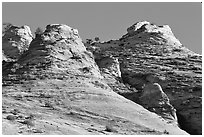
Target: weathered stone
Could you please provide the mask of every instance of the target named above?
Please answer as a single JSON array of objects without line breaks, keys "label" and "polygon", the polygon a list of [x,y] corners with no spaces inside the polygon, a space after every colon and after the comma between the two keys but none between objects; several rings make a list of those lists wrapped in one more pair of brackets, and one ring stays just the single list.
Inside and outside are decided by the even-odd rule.
[{"label": "weathered stone", "polygon": [[[199,99],[202,95],[202,73],[201,69],[202,63],[202,56],[191,51],[188,48],[184,47],[174,35],[168,25],[160,26],[144,21],[136,23],[128,28],[128,33],[123,36],[118,40],[114,40],[102,43],[98,43],[92,44],[92,47],[89,47],[93,53],[96,58],[100,58],[100,56],[117,56],[120,64],[121,77],[123,82],[121,83],[120,81],[116,82],[111,86],[112,88],[117,87],[117,92],[135,102],[139,104],[142,104],[139,99],[142,94],[144,84],[147,84],[148,82],[157,83],[162,87],[164,92],[168,97],[172,105],[177,111],[177,115],[179,115],[178,121],[184,123],[189,126],[181,126],[181,128],[187,131],[191,134],[202,134],[202,108],[198,101],[196,104],[198,105],[192,105],[187,108],[182,105],[182,102],[191,98],[195,98]],[[192,111],[196,111],[196,114],[192,113],[190,118],[187,114]],[[135,91],[131,90],[131,92],[128,87],[135,88]],[[193,87],[200,87],[199,89],[195,88],[195,92]],[[120,85],[122,84],[126,86],[126,87]]]},{"label": "weathered stone", "polygon": [[177,124],[177,122],[176,109],[171,105],[168,97],[163,91],[161,87],[158,83],[148,83],[146,84],[145,84],[142,95],[140,97],[141,104],[146,108],[151,111],[156,113],[161,116],[166,120],[173,123]]},{"label": "weathered stone", "polygon": [[[7,113],[3,113],[3,134],[8,134],[9,130],[13,134],[36,134],[36,130],[40,134],[96,134],[131,134],[135,135],[150,134],[181,134],[186,135],[187,133],[176,126],[165,121],[155,114],[149,111],[143,107],[115,93],[107,84],[100,73],[99,69],[94,60],[92,53],[88,52],[84,46],[79,36],[77,31],[65,25],[53,24],[55,25],[48,25],[45,31],[40,36],[35,38],[31,43],[28,50],[22,54],[16,62],[6,64],[3,68],[3,77],[2,81],[3,85],[2,97],[3,101],[2,108],[4,108],[4,112],[13,112],[11,111],[17,108],[19,110],[16,114],[19,120],[14,123],[10,123],[11,121],[6,120]],[[121,76],[119,66],[120,60],[111,57],[107,60],[105,59],[101,66],[107,67],[110,76],[117,82],[116,78]],[[31,115],[34,116],[32,120],[32,126],[25,122],[29,120]],[[24,128],[18,128],[20,123],[26,125]],[[103,64],[107,62],[107,65]]]},{"label": "weathered stone", "polygon": [[5,55],[9,58],[16,60],[27,50],[28,50],[29,46],[29,45],[33,39],[33,37],[31,33],[30,28],[27,26],[18,27],[16,26],[12,26],[7,30],[2,38],[2,49]]},{"label": "weathered stone", "polygon": [[[42,73],[41,77],[44,75],[49,75],[49,71],[48,73],[47,71],[48,68],[52,70],[52,73],[57,73],[61,71],[67,74],[70,73],[75,75],[79,75],[84,74],[97,77],[102,78],[99,71],[98,67],[95,63],[93,59],[93,56],[91,52],[87,51],[83,44],[81,39],[78,34],[76,30],[71,28],[71,27],[65,25],[55,24],[46,26],[46,29],[39,39],[38,37],[32,41],[28,50],[23,54],[21,56],[17,62],[18,63],[20,67],[16,68],[12,68],[15,69],[19,74],[23,70],[27,70],[30,74],[30,70],[32,72],[40,73],[39,69],[46,72]],[[85,70],[85,67],[87,71],[83,71]],[[43,66],[45,67],[47,68],[43,68]],[[32,68],[34,69],[29,69]]]},{"label": "weathered stone", "polygon": [[121,78],[120,65],[118,59],[114,57],[104,57],[95,62],[99,62],[97,64],[101,69],[102,72],[117,78]]}]

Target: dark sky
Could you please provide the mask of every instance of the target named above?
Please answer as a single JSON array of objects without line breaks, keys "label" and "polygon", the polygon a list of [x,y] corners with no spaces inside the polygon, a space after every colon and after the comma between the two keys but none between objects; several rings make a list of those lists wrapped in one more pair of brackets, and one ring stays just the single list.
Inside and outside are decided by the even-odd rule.
[{"label": "dark sky", "polygon": [[41,3],[43,2],[33,3],[29,2],[27,3],[17,2],[19,3],[14,3],[9,2],[7,3],[3,2],[2,7],[2,14],[3,22],[9,22],[15,25],[21,26],[26,24],[26,25],[30,26],[33,33],[37,27],[45,28],[46,25],[54,23],[61,24],[66,24],[71,27],[79,29],[79,33],[83,40],[87,38],[93,38],[97,36],[100,37],[101,41],[105,41],[113,39],[118,39],[125,34],[128,27],[136,22],[146,20],[153,23],[160,25],[168,24],[171,28],[174,34],[180,41],[184,45],[195,52],[201,54],[202,50],[202,4],[199,2],[183,3],[185,2],[180,3],[176,2],[172,3],[166,3],[156,2],[152,3],[148,2],[142,3],[137,2],[131,3],[120,2],[114,3],[84,3],[80,2],[76,3],[64,3],[60,2],[50,3]]}]

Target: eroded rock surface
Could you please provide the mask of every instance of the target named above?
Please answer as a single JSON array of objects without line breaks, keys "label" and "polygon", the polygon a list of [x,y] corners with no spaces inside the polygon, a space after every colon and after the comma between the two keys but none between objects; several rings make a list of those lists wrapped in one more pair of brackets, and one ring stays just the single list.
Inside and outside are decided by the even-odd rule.
[{"label": "eroded rock surface", "polygon": [[[22,54],[16,62],[8,63],[3,66],[2,93],[2,125],[3,134],[36,134],[40,135],[45,134],[53,134],[57,135],[64,134],[87,134],[85,135],[94,134],[96,135],[101,134],[109,135],[114,134],[134,134],[138,135],[147,134],[151,135],[170,134],[187,134],[187,133],[171,123],[167,123],[164,119],[153,113],[147,110],[143,107],[117,94],[107,85],[105,80],[101,74],[99,69],[94,60],[92,53],[88,52],[84,46],[78,34],[78,31],[66,25],[58,24],[51,24],[46,27],[46,30],[32,41],[27,51]],[[110,58],[113,62],[108,65],[108,74],[115,72],[112,77],[121,77],[120,70],[113,67],[120,67],[116,58]]]},{"label": "eroded rock surface", "polygon": [[142,105],[143,106],[149,110],[158,114],[163,117],[163,118],[169,122],[176,124],[178,124],[177,122],[176,109],[171,105],[168,97],[163,91],[161,87],[158,83],[152,83],[148,82],[150,83],[145,84],[142,95],[140,97],[140,101]]},{"label": "eroded rock surface", "polygon": [[[83,74],[88,76],[92,76],[101,77],[98,67],[94,62],[92,53],[87,51],[82,42],[76,30],[73,29],[65,25],[53,24],[55,25],[48,25],[44,33],[39,37],[33,40],[30,45],[28,50],[22,55],[14,65],[9,68],[6,65],[4,68],[5,74],[11,74],[10,69],[15,74],[21,74],[19,79],[23,79],[27,80],[27,79],[32,77],[36,79],[40,78],[45,78],[58,77],[57,74],[62,73],[75,75],[79,75]],[[62,78],[67,76],[66,75],[59,74]]]},{"label": "eroded rock surface", "polygon": [[178,120],[181,124],[181,128],[186,130],[191,134],[202,134],[202,64],[202,56],[191,51],[181,44],[181,43],[173,34],[169,26],[166,25],[160,26],[145,21],[143,22],[137,22],[127,29],[127,33],[118,40],[112,40],[102,43],[87,44],[87,49],[93,52],[96,59],[105,56],[111,56],[119,59],[121,75],[122,80],[115,81],[111,83],[107,82],[114,91],[135,102],[142,105],[142,103],[139,98],[141,97],[144,91],[144,85],[151,81],[151,83],[158,83],[162,87],[163,91],[168,97],[173,107],[177,109]]},{"label": "eroded rock surface", "polygon": [[136,36],[140,39],[142,39],[142,41],[147,40],[152,43],[163,44],[171,45],[171,47],[181,46],[182,45],[178,39],[176,39],[176,38],[171,30],[171,29],[168,25],[158,26],[149,22],[145,21],[141,21],[143,22],[138,22],[134,24],[127,29],[127,35],[124,35],[123,38],[127,37],[128,36]]},{"label": "eroded rock surface", "polygon": [[2,38],[2,49],[4,53],[7,57],[11,59],[16,60],[27,50],[28,50],[30,44],[33,39],[33,37],[29,27],[25,25],[25,26],[20,27],[14,26],[12,26],[7,30]]}]

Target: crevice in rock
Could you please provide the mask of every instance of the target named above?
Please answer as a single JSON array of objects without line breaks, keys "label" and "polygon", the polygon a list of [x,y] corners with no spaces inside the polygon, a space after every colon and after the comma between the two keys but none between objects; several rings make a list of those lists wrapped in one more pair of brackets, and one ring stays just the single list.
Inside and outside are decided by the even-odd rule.
[{"label": "crevice in rock", "polygon": [[197,131],[196,131],[193,129],[192,128],[193,124],[192,126],[188,121],[188,119],[185,119],[187,118],[178,112],[176,112],[176,113],[178,120],[179,127],[183,130],[192,135],[197,135],[198,134]]}]

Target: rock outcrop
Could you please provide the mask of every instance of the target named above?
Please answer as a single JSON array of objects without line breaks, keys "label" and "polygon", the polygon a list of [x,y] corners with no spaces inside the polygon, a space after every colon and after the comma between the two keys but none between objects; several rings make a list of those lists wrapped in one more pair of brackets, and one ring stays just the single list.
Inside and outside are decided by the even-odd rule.
[{"label": "rock outcrop", "polygon": [[2,49],[5,55],[9,58],[13,60],[17,60],[26,50],[28,50],[30,44],[33,39],[33,37],[29,27],[25,25],[25,26],[20,27],[14,26],[12,26],[7,30],[2,38]]},{"label": "rock outcrop", "polygon": [[113,83],[107,82],[114,91],[135,102],[142,105],[143,103],[140,99],[144,90],[143,85],[149,82],[153,83],[157,83],[162,87],[163,91],[168,97],[172,106],[177,110],[176,113],[178,117],[178,122],[181,128],[192,134],[202,134],[202,71],[202,56],[191,51],[180,43],[180,42],[173,34],[169,26],[166,25],[160,26],[145,21],[143,22],[137,22],[127,29],[127,33],[118,40],[112,40],[102,43],[94,43],[90,45],[87,45],[87,49],[93,52],[96,59],[105,56],[110,56],[118,58],[120,67],[121,76],[122,80],[111,82]]},{"label": "rock outcrop", "polygon": [[120,65],[118,59],[110,56],[106,57],[104,57],[96,60],[97,63],[98,61],[98,66],[101,68],[101,72],[111,75],[113,77],[117,78],[121,78]]},{"label": "rock outcrop", "polygon": [[152,83],[148,82],[150,83],[145,84],[142,95],[140,97],[140,101],[143,107],[147,108],[149,110],[158,114],[163,117],[163,118],[169,122],[176,124],[178,124],[177,122],[176,109],[171,105],[168,97],[163,91],[161,87],[158,83]]},{"label": "rock outcrop", "polygon": [[93,76],[97,77],[102,78],[99,71],[98,67],[94,61],[92,53],[87,51],[82,42],[78,34],[78,31],[65,25],[53,24],[47,26],[45,32],[39,37],[38,37],[32,41],[28,49],[25,53],[21,55],[15,64],[12,68],[4,67],[5,74],[11,73],[10,70],[14,71],[16,74],[20,74],[20,79],[27,79],[32,76],[36,78],[36,79],[56,77],[59,72],[64,73],[64,76],[62,75],[59,77],[66,77],[66,74],[81,75],[83,74],[89,76]]},{"label": "rock outcrop", "polygon": [[127,30],[128,34],[122,37],[129,36],[136,36],[144,41],[145,40],[149,40],[149,42],[161,44],[167,44],[172,46],[170,47],[180,46],[182,45],[179,40],[175,38],[174,34],[172,33],[171,29],[168,25],[158,26],[149,22],[145,21],[141,21],[143,22],[138,22],[134,24],[130,27]]},{"label": "rock outcrop", "polygon": [[[14,62],[3,65],[2,94],[2,109],[3,125],[2,129],[4,134],[36,134],[40,135],[45,134],[93,134],[103,134],[107,135],[114,134],[135,134],[139,135],[146,134],[187,134],[187,133],[171,123],[167,123],[163,118],[147,110],[143,107],[115,93],[106,83],[97,66],[91,53],[86,50],[79,36],[78,31],[65,25],[55,24],[47,26],[45,31],[33,40],[27,50]],[[112,76],[115,78],[121,76],[119,69],[119,61],[115,58],[110,58],[110,65],[108,60],[103,61],[108,63],[107,74],[114,73]],[[102,61],[100,66],[103,66]]]}]

